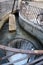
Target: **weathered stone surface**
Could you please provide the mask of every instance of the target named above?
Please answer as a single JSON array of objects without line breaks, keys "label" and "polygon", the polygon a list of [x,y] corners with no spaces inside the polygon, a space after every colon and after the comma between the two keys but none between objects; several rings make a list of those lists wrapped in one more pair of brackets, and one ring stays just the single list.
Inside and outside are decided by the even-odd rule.
[{"label": "weathered stone surface", "polygon": [[0,0],[0,19],[1,19],[8,13],[12,11],[12,7],[14,0]]}]

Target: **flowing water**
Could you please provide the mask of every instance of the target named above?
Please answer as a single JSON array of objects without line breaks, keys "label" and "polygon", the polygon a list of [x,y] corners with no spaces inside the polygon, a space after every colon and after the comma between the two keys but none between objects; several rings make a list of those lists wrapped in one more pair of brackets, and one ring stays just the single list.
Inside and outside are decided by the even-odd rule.
[{"label": "flowing water", "polygon": [[[17,28],[16,31],[13,32],[9,32],[9,29],[8,24],[9,26],[8,21],[3,25],[2,30],[0,30],[0,44],[7,45],[8,45],[8,43],[12,40],[16,38],[24,38],[30,41],[34,44],[37,49],[41,49],[41,46],[39,41],[34,37],[21,28],[18,22],[19,22],[19,18],[20,17],[16,16],[16,24]],[[0,57],[6,56],[5,55],[5,54],[4,50],[0,50]],[[5,60],[0,62],[0,64],[3,63],[7,62],[8,60],[7,59]],[[29,46],[28,45],[28,47],[29,47]]]}]

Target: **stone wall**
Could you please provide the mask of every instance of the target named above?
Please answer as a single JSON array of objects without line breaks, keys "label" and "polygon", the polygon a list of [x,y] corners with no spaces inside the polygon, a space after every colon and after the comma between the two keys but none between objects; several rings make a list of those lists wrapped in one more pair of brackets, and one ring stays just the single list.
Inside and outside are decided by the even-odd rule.
[{"label": "stone wall", "polygon": [[12,11],[12,7],[14,0],[0,0],[0,19],[1,19],[8,13]]}]

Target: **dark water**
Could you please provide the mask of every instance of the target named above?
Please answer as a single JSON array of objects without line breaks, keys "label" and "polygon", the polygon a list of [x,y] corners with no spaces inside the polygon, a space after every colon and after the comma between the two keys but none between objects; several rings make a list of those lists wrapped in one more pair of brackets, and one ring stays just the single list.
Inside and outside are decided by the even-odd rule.
[{"label": "dark water", "polygon": [[[20,17],[16,16],[16,25],[17,27],[16,31],[12,32],[9,32],[9,29],[8,24],[9,26],[8,21],[4,24],[1,31],[0,32],[0,44],[7,45],[9,44],[7,43],[14,39],[17,38],[24,38],[30,41],[34,44],[37,49],[41,49],[41,46],[39,41],[35,38],[25,31],[20,27],[18,21],[19,23],[19,18]],[[5,54],[4,50],[0,50],[0,57],[6,56],[5,55]],[[7,62],[7,60],[3,60],[5,61],[0,61],[0,64],[3,63]]]}]

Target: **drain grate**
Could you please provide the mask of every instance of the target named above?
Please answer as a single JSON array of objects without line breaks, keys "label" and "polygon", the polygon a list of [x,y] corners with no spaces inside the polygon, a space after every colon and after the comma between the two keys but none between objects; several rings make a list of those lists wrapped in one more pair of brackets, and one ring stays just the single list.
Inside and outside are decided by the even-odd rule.
[{"label": "drain grate", "polygon": [[[33,43],[26,39],[21,38],[17,38],[15,39],[8,44],[13,47],[18,49],[29,50],[35,50],[36,48]],[[29,55],[27,56],[31,58],[28,58],[28,61],[26,62],[30,62],[34,60],[36,56],[36,55]],[[38,57],[39,56],[37,56],[37,57]]]},{"label": "drain grate", "polygon": [[[9,62],[2,64],[3,65],[12,65],[10,64],[17,65],[15,64],[19,65],[17,64],[21,65],[19,64],[23,65],[25,64],[28,65],[40,65],[38,64],[43,65],[43,61],[42,63],[43,59],[43,56],[39,55],[34,55],[30,54],[32,55],[28,54],[16,53],[8,51],[6,51],[6,56],[2,58],[4,59],[8,59]],[[19,49],[28,50],[33,50],[37,49],[32,42],[26,39],[20,38],[15,38],[15,39],[10,41],[8,45],[8,46]],[[25,62],[26,60],[26,63],[23,62]],[[19,61],[20,63],[18,63]],[[16,60],[15,61],[15,59],[16,59]],[[12,60],[13,60],[13,61],[12,62]],[[21,61],[22,61],[22,62],[21,62]]]}]

